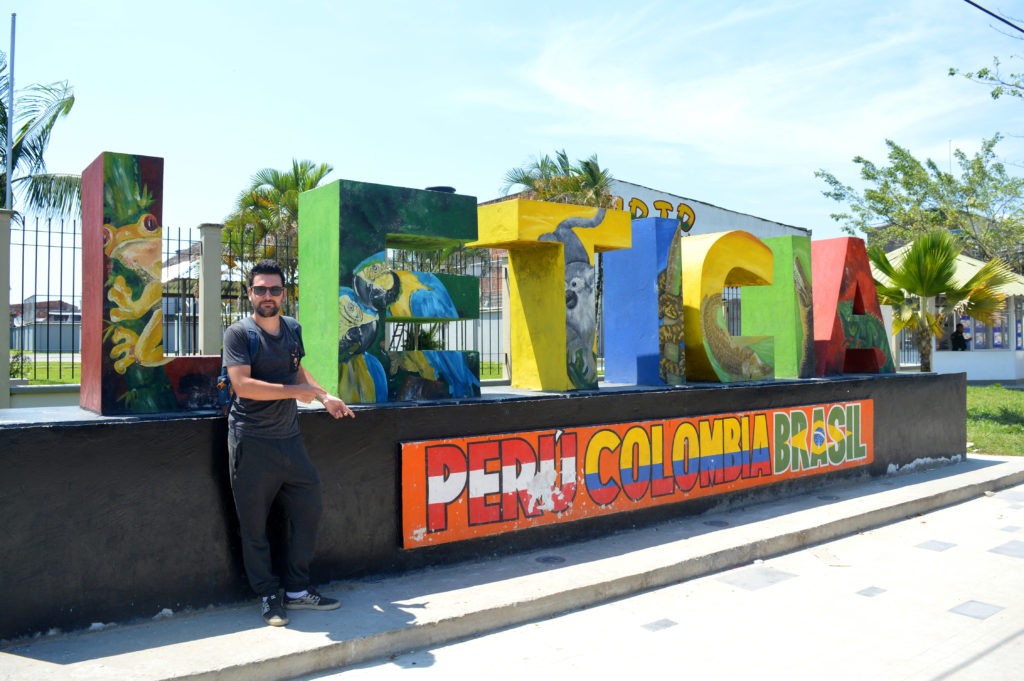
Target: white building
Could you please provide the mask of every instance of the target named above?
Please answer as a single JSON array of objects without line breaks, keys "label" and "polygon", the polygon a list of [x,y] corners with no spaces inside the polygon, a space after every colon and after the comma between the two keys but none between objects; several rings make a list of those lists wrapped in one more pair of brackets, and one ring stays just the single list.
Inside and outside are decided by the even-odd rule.
[{"label": "white building", "polygon": [[734,230],[744,230],[759,238],[790,235],[799,236],[811,236],[811,230],[788,225],[733,211],[699,201],[619,180],[613,180],[611,190],[616,199],[616,207],[630,211],[634,219],[646,217],[680,218],[690,225],[689,234],[706,234]]},{"label": "white building", "polygon": [[[937,373],[966,373],[967,381],[992,381],[1011,383],[1024,381],[1024,277],[1015,274],[1015,281],[1002,290],[1006,297],[1000,322],[993,327],[966,316],[945,321],[942,338],[933,340],[932,370]],[[956,276],[957,283],[967,282],[985,264],[981,261],[963,254],[958,257]],[[968,351],[951,351],[950,337],[957,323],[964,323],[964,335],[968,342]],[[887,329],[891,332],[892,309],[888,306],[881,306]],[[893,338],[893,357],[900,357],[900,342],[909,343],[907,339],[901,340],[901,335]],[[894,265],[899,263],[905,246],[886,255]],[[879,274],[872,267],[874,276]]]}]

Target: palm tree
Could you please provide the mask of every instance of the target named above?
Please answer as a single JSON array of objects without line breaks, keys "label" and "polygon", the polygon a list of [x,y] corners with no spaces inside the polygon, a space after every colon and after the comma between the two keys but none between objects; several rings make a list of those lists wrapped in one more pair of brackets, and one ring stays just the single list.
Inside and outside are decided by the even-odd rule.
[{"label": "palm tree", "polygon": [[613,178],[609,171],[600,167],[596,154],[573,164],[569,162],[567,154],[564,149],[556,152],[554,159],[546,155],[534,159],[525,165],[506,172],[503,193],[508,194],[513,188],[520,186],[524,188],[523,194],[527,198],[553,202],[602,207],[612,207],[612,197],[610,189]]},{"label": "palm tree", "polygon": [[931,372],[932,337],[941,338],[943,322],[952,315],[968,315],[988,324],[996,323],[1005,297],[999,290],[1013,280],[1013,274],[1006,264],[997,259],[987,262],[967,282],[960,284],[956,282],[957,259],[962,250],[948,230],[934,230],[917,237],[904,252],[902,261],[894,266],[879,245],[868,248],[869,259],[886,280],[875,279],[879,302],[894,307],[893,334],[907,328],[913,331],[920,357],[920,371]]},{"label": "palm tree", "polygon": [[225,224],[237,224],[249,226],[262,232],[261,237],[271,235],[275,242],[288,242],[294,239],[298,225],[298,197],[302,192],[315,188],[333,169],[329,164],[316,164],[308,160],[293,160],[291,169],[284,171],[268,168],[261,169],[252,176],[249,187],[240,193],[236,200],[236,208]]},{"label": "palm tree", "polygon": [[235,209],[225,221],[223,236],[225,261],[229,268],[239,267],[243,280],[247,275],[247,269],[239,266],[243,263],[251,264],[263,257],[276,258],[285,271],[291,305],[296,300],[294,287],[297,264],[298,196],[303,192],[317,187],[333,169],[329,164],[293,159],[291,169],[283,171],[265,167],[252,176],[248,187],[237,196]]},{"label": "palm tree", "polygon": [[[512,169],[505,174],[503,192],[506,196],[513,188],[524,187],[522,193],[525,198],[553,202],[605,208],[611,208],[613,204],[611,185],[614,179],[609,170],[600,167],[596,153],[573,164],[569,162],[566,150],[556,151],[554,159],[547,155],[535,157],[527,165]],[[603,277],[602,254],[596,252],[595,295],[595,318],[597,339],[603,339]]]},{"label": "palm tree", "polygon": [[[22,196],[29,207],[54,215],[69,213],[78,208],[80,196],[80,179],[79,175],[52,173],[47,171],[44,156],[53,129],[57,121],[69,113],[75,101],[72,90],[65,81],[46,85],[33,84],[24,89],[16,99],[13,124],[12,165],[13,171],[12,190]],[[12,208],[5,205],[7,182],[6,138],[9,119],[7,108],[10,84],[6,54],[0,51],[0,137],[3,141],[0,145],[0,204],[5,208]]]}]

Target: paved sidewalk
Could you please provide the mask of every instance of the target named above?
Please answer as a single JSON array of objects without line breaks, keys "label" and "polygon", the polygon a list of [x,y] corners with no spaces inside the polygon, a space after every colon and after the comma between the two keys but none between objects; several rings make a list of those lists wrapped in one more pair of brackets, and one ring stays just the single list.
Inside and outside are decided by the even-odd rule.
[{"label": "paved sidewalk", "polygon": [[[1024,484],[1024,458],[978,456],[959,463],[928,469],[916,467],[877,479],[824,487],[804,496],[737,508],[718,508],[707,513],[554,549],[425,570],[372,582],[348,582],[331,585],[323,592],[342,598],[342,610],[330,612],[297,611],[288,628],[265,627],[254,604],[14,644],[0,650],[0,679],[24,681],[47,679],[101,680],[215,679],[278,680],[364,662],[415,649],[422,649],[725,570],[982,496],[986,492]],[[784,648],[799,651],[808,635],[818,636],[811,621],[801,631],[788,632]],[[942,572],[922,571],[919,580],[941,580]],[[740,635],[733,628],[722,636]]]},{"label": "paved sidewalk", "polygon": [[744,566],[446,645],[428,647],[363,664],[304,677],[300,681],[384,681],[407,669],[417,681],[485,678],[490,681],[556,677],[576,679],[649,679],[837,681],[1020,681],[1024,670],[1024,484],[955,505]]}]

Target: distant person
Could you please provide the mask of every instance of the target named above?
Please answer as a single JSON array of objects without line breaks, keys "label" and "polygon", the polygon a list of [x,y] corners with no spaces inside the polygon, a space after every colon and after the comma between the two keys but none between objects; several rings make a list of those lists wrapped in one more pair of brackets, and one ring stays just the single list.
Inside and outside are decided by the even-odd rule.
[{"label": "distant person", "polygon": [[[299,322],[279,314],[285,294],[283,271],[273,260],[260,260],[248,274],[249,298],[255,313],[230,327],[224,333],[224,362],[237,398],[230,406],[228,422],[228,443],[231,484],[240,526],[244,567],[253,590],[262,597],[262,617],[269,626],[284,626],[289,622],[285,609],[329,610],[339,608],[339,601],[319,594],[310,584],[309,566],[314,554],[322,506],[320,477],[304,446],[299,429],[296,402],[320,401],[332,417],[355,416],[345,403],[322,388],[300,363],[304,353]],[[291,523],[290,541],[285,558],[283,581],[273,572],[266,527],[268,514],[275,497],[281,500]],[[250,332],[256,342],[250,345]]]},{"label": "distant person", "polygon": [[962,323],[957,323],[955,331],[951,335],[951,346],[953,351],[967,351],[967,342],[963,333],[964,327]]}]

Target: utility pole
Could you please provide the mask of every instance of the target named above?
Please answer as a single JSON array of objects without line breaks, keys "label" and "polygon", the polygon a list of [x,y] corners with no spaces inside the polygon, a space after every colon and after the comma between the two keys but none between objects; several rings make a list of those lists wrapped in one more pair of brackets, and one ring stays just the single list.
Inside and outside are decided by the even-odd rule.
[{"label": "utility pole", "polygon": [[11,14],[11,32],[8,71],[8,93],[6,139],[6,188],[4,209],[13,210],[12,199],[13,163],[12,159],[14,118],[14,85],[15,41],[16,13]]}]

